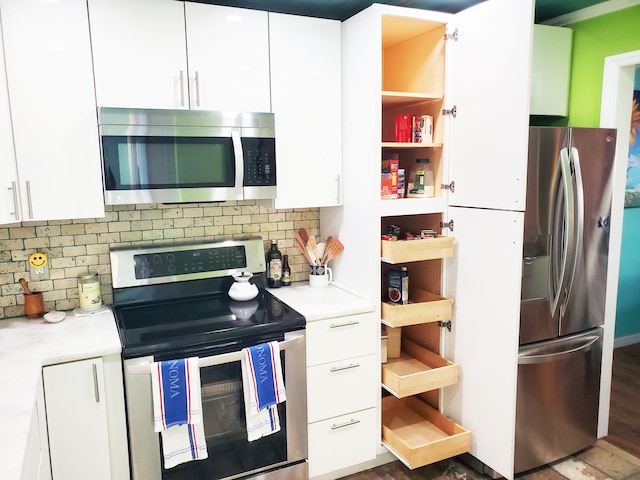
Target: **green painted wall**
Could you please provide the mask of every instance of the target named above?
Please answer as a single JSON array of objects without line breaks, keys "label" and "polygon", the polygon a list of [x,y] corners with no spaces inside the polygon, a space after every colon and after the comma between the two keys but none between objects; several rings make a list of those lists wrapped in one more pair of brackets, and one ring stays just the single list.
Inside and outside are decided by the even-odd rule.
[{"label": "green painted wall", "polygon": [[[640,50],[640,6],[635,6],[630,8],[571,25],[574,32],[568,124],[572,126],[595,127],[599,126],[603,71],[605,57]],[[640,256],[637,251],[640,240],[640,208],[628,208],[624,211],[616,318],[615,338],[640,335],[640,297],[638,293],[640,285]],[[636,80],[636,89],[640,87]]]},{"label": "green painted wall", "polygon": [[640,5],[629,8],[574,24],[568,26],[574,30],[569,109],[569,125],[581,127],[595,127],[599,126],[604,58],[610,56],[632,51],[640,50]]}]

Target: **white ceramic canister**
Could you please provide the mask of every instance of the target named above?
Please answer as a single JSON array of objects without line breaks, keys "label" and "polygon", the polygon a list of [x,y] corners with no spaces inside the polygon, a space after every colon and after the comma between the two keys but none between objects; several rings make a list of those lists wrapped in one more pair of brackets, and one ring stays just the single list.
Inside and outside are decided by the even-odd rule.
[{"label": "white ceramic canister", "polygon": [[88,273],[78,275],[78,290],[79,294],[80,308],[84,310],[94,310],[102,306],[102,299],[99,275],[94,272],[88,272]]}]

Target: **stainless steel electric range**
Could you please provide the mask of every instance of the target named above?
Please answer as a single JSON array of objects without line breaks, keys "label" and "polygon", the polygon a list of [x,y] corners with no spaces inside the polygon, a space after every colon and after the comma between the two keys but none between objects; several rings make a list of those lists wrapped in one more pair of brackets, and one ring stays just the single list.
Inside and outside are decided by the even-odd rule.
[{"label": "stainless steel electric range", "polygon": [[[260,237],[204,243],[187,243],[138,247],[113,248],[110,253],[114,295],[113,308],[122,344],[131,471],[133,480],[204,479],[210,480],[260,477],[264,479],[307,479],[306,348],[304,317],[265,290],[261,280],[265,269],[264,244]],[[153,428],[150,362],[199,356],[205,434],[209,459],[188,462],[169,469],[163,468],[161,440]],[[279,341],[287,401],[278,405],[281,427],[279,432],[252,442],[247,441],[240,360],[241,348],[273,340]],[[259,287],[256,299],[240,302],[232,301],[227,293],[233,282],[232,273],[249,272],[255,276],[250,280]]]}]

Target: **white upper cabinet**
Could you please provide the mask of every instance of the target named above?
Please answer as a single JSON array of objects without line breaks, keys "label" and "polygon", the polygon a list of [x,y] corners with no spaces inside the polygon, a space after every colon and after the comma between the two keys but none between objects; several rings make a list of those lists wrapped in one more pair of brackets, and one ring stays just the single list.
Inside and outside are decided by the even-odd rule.
[{"label": "white upper cabinet", "polygon": [[269,73],[268,17],[266,12],[170,0],[89,0],[89,9],[96,81],[97,105],[112,107],[252,111],[270,111]]},{"label": "white upper cabinet", "polygon": [[229,7],[186,2],[185,8],[188,61],[189,69],[190,105],[192,109],[247,111],[254,112],[271,112],[269,66],[269,29],[267,12]]},{"label": "white upper cabinet", "polygon": [[533,30],[532,64],[531,69],[531,82],[530,115],[567,116],[568,111],[572,45],[573,32],[570,28],[545,25],[534,25]]},{"label": "white upper cabinet", "polygon": [[[4,224],[16,222],[21,219],[21,213],[19,199],[19,183],[16,164],[8,96],[6,80],[6,73],[4,68],[0,68],[0,172],[2,172],[0,186],[0,224]],[[4,49],[0,37],[0,65],[4,66]]]},{"label": "white upper cabinet", "polygon": [[340,205],[342,201],[341,184],[342,153],[341,110],[341,25],[338,21],[282,14],[269,13],[270,34],[272,111],[275,115],[278,195],[273,205],[275,208],[318,207]]},{"label": "white upper cabinet", "polygon": [[88,0],[96,86],[97,106],[144,108],[188,108],[189,97],[185,31],[183,2],[171,0]]},{"label": "white upper cabinet", "polygon": [[104,217],[104,208],[94,86],[86,3],[84,0],[61,0],[56,2],[0,0],[4,41],[7,78],[14,134],[15,152],[19,175],[23,221]]},{"label": "white upper cabinet", "polygon": [[478,4],[457,14],[448,27],[449,34],[458,29],[458,41],[447,42],[449,93],[445,98],[445,109],[451,109],[456,105],[457,117],[449,119],[450,130],[449,171],[447,183],[455,181],[455,193],[449,193],[448,200],[450,205],[523,211],[525,203],[526,167],[528,136],[531,26],[533,3],[529,0],[493,0]]}]

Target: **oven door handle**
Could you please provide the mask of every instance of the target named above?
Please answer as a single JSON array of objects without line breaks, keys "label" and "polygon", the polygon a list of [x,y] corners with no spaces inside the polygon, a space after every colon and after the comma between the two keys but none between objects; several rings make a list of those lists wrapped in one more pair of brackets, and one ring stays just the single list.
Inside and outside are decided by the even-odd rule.
[{"label": "oven door handle", "polygon": [[[207,367],[229,363],[236,361],[241,361],[243,357],[243,353],[242,350],[214,356],[199,358],[198,365],[200,368]],[[295,346],[304,341],[305,336],[304,332],[299,334],[293,333],[286,333],[287,339],[278,343],[280,351]],[[148,363],[136,364],[127,366],[127,372],[131,374],[150,374],[152,363]]]}]

